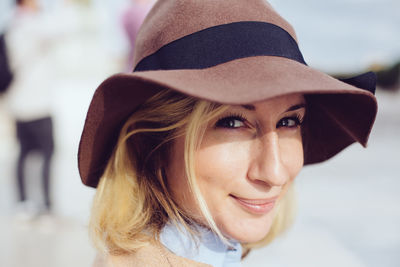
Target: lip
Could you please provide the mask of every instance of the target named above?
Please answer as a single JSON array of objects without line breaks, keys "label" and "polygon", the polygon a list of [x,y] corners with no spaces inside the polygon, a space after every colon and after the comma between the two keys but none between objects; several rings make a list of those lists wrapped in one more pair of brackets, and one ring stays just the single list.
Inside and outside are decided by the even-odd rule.
[{"label": "lip", "polygon": [[247,211],[256,214],[266,214],[270,212],[274,207],[277,199],[279,198],[277,197],[262,199],[250,199],[242,198],[232,195],[230,195],[235,201],[237,203],[243,208]]}]

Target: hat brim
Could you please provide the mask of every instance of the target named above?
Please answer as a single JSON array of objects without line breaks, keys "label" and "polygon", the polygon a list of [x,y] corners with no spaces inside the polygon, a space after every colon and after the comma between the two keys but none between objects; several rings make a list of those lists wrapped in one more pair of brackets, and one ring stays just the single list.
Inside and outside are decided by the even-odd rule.
[{"label": "hat brim", "polygon": [[320,162],[330,158],[352,143],[359,142],[365,147],[377,112],[377,104],[374,95],[368,91],[338,80],[324,73],[292,60],[280,57],[268,56],[258,56],[234,60],[207,69],[171,70],[147,71],[128,74],[119,74],[112,76],[106,80],[97,88],[90,105],[87,115],[79,147],[78,158],[79,169],[82,181],[86,185],[96,187],[116,143],[121,127],[129,116],[148,98],[163,89],[169,89],[202,99],[225,104],[249,104],[288,94],[299,93],[306,95],[307,103],[307,129],[304,134],[305,138],[304,148],[305,165]]}]

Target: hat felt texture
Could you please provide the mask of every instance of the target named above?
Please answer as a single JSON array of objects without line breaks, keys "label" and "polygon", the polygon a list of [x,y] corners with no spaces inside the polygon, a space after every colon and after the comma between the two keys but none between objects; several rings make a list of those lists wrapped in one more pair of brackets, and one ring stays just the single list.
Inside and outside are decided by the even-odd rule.
[{"label": "hat felt texture", "polygon": [[224,104],[249,104],[288,94],[300,93],[305,95],[307,106],[306,125],[303,139],[305,164],[319,163],[330,158],[354,142],[359,142],[365,147],[377,113],[377,104],[374,95],[376,76],[372,73],[368,73],[341,81],[308,66],[304,60],[298,47],[296,35],[291,25],[285,20],[264,0],[161,0],[156,3],[146,18],[140,30],[136,41],[134,62],[135,68],[134,72],[117,74],[108,78],[97,88],[90,104],[81,138],[78,155],[79,172],[83,183],[92,187],[96,187],[115,146],[122,126],[129,116],[136,111],[145,100],[162,90],[168,89],[199,98]]}]

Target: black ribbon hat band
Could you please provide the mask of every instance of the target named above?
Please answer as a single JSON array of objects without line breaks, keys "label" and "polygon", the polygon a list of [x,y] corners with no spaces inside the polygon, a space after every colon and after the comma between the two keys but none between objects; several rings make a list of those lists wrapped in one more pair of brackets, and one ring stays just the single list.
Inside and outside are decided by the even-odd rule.
[{"label": "black ribbon hat band", "polygon": [[288,58],[306,64],[296,42],[288,32],[281,28],[273,24],[263,22],[247,21],[220,25],[208,28],[183,37],[164,46],[154,53],[146,57],[139,62],[134,71],[159,70],[192,69],[201,69],[210,67],[236,59],[254,56],[279,56]]},{"label": "black ribbon hat band", "polygon": [[[135,68],[133,72],[140,71],[169,70],[186,69],[202,69],[211,67],[237,59],[256,56],[275,56],[282,57],[297,61],[302,64],[307,65],[301,53],[297,43],[288,32],[276,25],[270,23],[253,21],[244,21],[220,25],[208,28],[191,34],[169,43],[162,47],[154,53],[142,59]],[[376,78],[374,73],[370,72],[348,79],[343,79],[342,81],[367,90],[374,93],[375,89],[375,82]]]}]

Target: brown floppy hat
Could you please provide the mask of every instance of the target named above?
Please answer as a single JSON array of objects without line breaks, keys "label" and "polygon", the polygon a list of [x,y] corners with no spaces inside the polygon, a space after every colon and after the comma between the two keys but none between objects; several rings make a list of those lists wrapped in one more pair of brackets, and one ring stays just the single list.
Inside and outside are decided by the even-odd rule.
[{"label": "brown floppy hat", "polygon": [[264,0],[160,0],[154,6],[143,23],[136,40],[134,72],[129,74],[117,74],[104,81],[95,92],[88,111],[79,147],[78,160],[80,174],[83,184],[96,187],[114,148],[121,128],[128,117],[148,98],[163,89],[170,89],[192,96],[224,104],[247,104],[291,93],[301,93],[306,96],[307,106],[307,124],[304,143],[304,154],[305,164],[317,163],[330,158],[352,143],[357,142],[366,145],[377,111],[377,104],[374,96],[376,77],[372,72],[341,81],[308,66],[305,62],[297,44],[296,35],[291,25],[285,20]]}]

